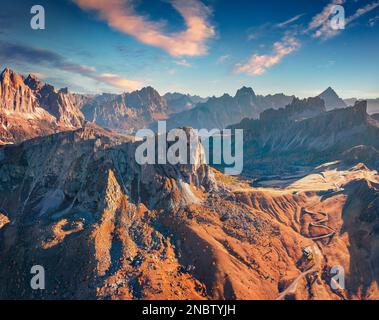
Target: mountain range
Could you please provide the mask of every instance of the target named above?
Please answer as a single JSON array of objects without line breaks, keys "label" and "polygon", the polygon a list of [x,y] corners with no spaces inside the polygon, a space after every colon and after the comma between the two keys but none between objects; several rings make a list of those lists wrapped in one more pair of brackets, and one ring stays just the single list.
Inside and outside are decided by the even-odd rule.
[{"label": "mountain range", "polygon": [[[314,167],[321,164],[338,160],[346,160],[355,153],[355,161],[359,160],[375,167],[379,166],[379,152],[379,122],[367,114],[367,101],[356,102],[355,106],[346,108],[329,111],[325,110],[324,102],[319,98],[311,98],[303,101],[295,101],[285,109],[264,111],[259,120],[245,120],[231,127],[244,129],[244,153],[247,155],[245,159],[245,174],[249,171],[251,175],[267,175],[304,170],[304,165]],[[357,148],[361,149],[361,154],[357,153]]]},{"label": "mountain range", "polygon": [[170,114],[178,113],[184,111],[189,110],[196,106],[198,103],[202,103],[206,102],[209,98],[203,98],[199,96],[195,95],[184,94],[175,92],[173,93],[167,93],[162,97],[166,100]]},{"label": "mountain range", "polygon": [[291,102],[294,97],[280,94],[264,96],[256,95],[252,88],[244,87],[237,91],[234,97],[227,94],[220,97],[211,97],[205,103],[200,103],[193,109],[176,114],[169,118],[167,122],[168,128],[187,126],[193,127],[199,129],[203,128],[210,129],[217,128],[222,129],[228,126],[239,122],[245,118],[257,118],[261,112],[274,106],[277,108],[285,106]]},{"label": "mountain range", "polygon": [[98,124],[105,127],[122,131],[134,131],[141,128],[147,127],[152,121],[163,120],[167,118],[168,110],[167,102],[162,98],[156,90],[151,87],[147,87],[137,91],[116,95],[103,94],[95,97],[87,103],[83,105],[81,109],[87,120]]},{"label": "mountain range", "polygon": [[[343,107],[330,89],[320,96],[304,99],[283,95],[258,96],[251,88],[243,87],[232,97],[228,95],[206,99],[174,93],[162,96],[151,87],[123,94],[81,95],[43,83],[32,75],[24,77],[7,68],[1,75],[0,98],[0,209],[0,299],[133,299],[138,300],[203,299],[268,299],[272,300],[379,299],[378,283],[379,279],[379,118],[368,114],[366,101],[356,101],[352,107]],[[135,159],[136,149],[143,143],[126,134],[144,126],[150,126],[158,119],[167,119],[170,126],[183,126],[188,139],[194,142],[194,161],[190,164],[138,164]],[[240,177],[225,176],[220,167],[206,163],[204,147],[192,126],[244,129],[244,170]],[[46,290],[32,290],[30,286],[30,267],[37,264],[43,266],[46,273]],[[334,280],[336,265],[344,269],[345,289],[336,287]]]},{"label": "mountain range", "polygon": [[[158,120],[167,120],[167,127],[171,128],[187,126],[199,129],[203,128],[210,129],[217,128],[221,129],[240,122],[244,119],[258,119],[261,113],[268,109],[280,109],[290,105],[295,97],[283,94],[265,95],[257,95],[252,88],[243,87],[237,91],[234,97],[227,94],[220,97],[203,98],[179,93],[167,93],[162,96],[152,87],[146,87],[140,90],[128,93],[91,95],[73,94],[67,88],[57,89],[50,85],[42,82],[32,75],[25,77],[7,68],[1,73],[0,110],[3,121],[2,131],[0,139],[3,143],[17,143],[28,137],[33,137],[81,127],[85,121],[92,122],[109,129],[128,134],[142,128],[155,127]],[[324,100],[326,109],[345,108],[346,104],[331,87],[318,96]],[[13,126],[14,121],[19,124]]]}]

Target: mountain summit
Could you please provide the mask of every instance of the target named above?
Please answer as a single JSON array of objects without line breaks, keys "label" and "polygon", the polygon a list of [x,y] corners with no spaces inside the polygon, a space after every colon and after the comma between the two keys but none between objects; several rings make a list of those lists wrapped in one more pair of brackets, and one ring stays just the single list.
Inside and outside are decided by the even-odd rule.
[{"label": "mountain summit", "polygon": [[329,110],[340,108],[344,108],[347,107],[346,103],[340,98],[333,88],[329,87],[326,90],[321,93],[318,97],[322,98],[325,102],[325,105],[328,111]]},{"label": "mountain summit", "polygon": [[32,75],[25,77],[6,67],[0,75],[0,119],[2,125],[0,129],[0,144],[16,143],[39,136],[50,134],[60,131],[78,128],[82,126],[85,120],[83,115],[77,106],[73,95],[68,90],[64,91],[58,91],[51,85],[42,83],[36,76]]}]

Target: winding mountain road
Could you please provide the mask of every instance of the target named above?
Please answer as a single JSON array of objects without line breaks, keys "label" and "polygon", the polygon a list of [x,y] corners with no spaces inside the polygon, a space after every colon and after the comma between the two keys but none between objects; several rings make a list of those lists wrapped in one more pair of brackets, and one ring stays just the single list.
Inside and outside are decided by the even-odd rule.
[{"label": "winding mountain road", "polygon": [[303,209],[302,208],[303,214],[308,214],[312,216],[318,215],[322,215],[324,217],[308,224],[311,227],[315,227],[322,228],[328,231],[329,231],[329,233],[322,235],[308,238],[315,241],[320,240],[332,237],[336,232],[335,230],[324,224],[329,221],[329,217],[328,213],[320,212],[313,212]]},{"label": "winding mountain road", "polygon": [[[335,235],[336,231],[330,227],[324,224],[329,221],[329,217],[328,213],[320,212],[312,212],[302,208],[302,214],[308,214],[312,216],[321,215],[324,217],[316,220],[314,222],[310,222],[309,227],[314,227],[323,228],[329,232],[326,234],[314,237],[309,237],[310,240],[316,241],[324,239],[329,238]],[[287,295],[296,293],[298,283],[309,274],[314,272],[318,272],[320,268],[319,261],[316,261],[315,265],[308,270],[301,273],[284,291],[280,293],[276,300],[284,300]],[[313,254],[317,257],[322,254],[318,249],[316,253],[313,249]]]},{"label": "winding mountain road", "polygon": [[294,294],[296,291],[299,281],[306,277],[307,275],[312,273],[314,272],[318,272],[318,268],[316,267],[314,267],[300,274],[284,291],[280,293],[276,300],[284,300],[286,296],[290,294]]}]

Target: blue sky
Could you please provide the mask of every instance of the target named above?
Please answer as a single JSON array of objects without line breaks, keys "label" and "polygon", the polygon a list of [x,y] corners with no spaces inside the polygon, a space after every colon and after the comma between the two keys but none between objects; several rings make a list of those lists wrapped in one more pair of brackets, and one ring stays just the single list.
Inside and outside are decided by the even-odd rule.
[{"label": "blue sky", "polygon": [[[32,0],[7,1],[0,15],[0,59],[2,67],[9,66],[22,73],[35,73],[45,81],[60,87],[67,86],[74,92],[116,92],[129,91],[149,84],[161,92],[176,91],[206,96],[232,94],[243,85],[250,86],[259,94],[265,94],[282,92],[303,97],[316,95],[330,85],[344,98],[352,97],[369,98],[379,97],[379,0],[373,0],[290,0],[286,1],[198,0],[138,0],[134,1],[114,0],[41,0],[37,2],[45,8],[46,30],[33,30],[30,26],[30,9],[36,2]],[[330,4],[339,4],[344,6],[347,24],[344,30],[335,31],[330,28]]]}]

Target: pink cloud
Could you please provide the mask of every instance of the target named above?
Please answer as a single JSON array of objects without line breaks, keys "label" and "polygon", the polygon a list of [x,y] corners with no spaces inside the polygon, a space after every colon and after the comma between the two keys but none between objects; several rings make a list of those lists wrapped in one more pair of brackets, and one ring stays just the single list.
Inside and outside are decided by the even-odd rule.
[{"label": "pink cloud", "polygon": [[83,10],[93,10],[99,13],[100,18],[106,21],[110,27],[114,29],[130,35],[142,42],[149,45],[161,48],[171,55],[176,57],[185,56],[196,56],[203,55],[207,53],[206,41],[215,35],[214,27],[210,24],[208,20],[211,13],[210,9],[198,0],[171,0],[172,5],[182,16],[187,27],[184,31],[167,34],[163,31],[164,24],[152,21],[146,17],[138,14],[134,11],[132,0],[74,0]]},{"label": "pink cloud", "polygon": [[129,90],[133,91],[139,89],[142,85],[142,83],[138,81],[134,80],[130,80],[122,77],[118,75],[110,73],[100,73],[102,74],[97,74],[92,77],[94,79],[101,82],[106,83],[114,87],[118,88],[122,90]]},{"label": "pink cloud", "polygon": [[274,43],[273,48],[273,54],[261,55],[255,54],[251,56],[249,60],[245,63],[236,64],[234,68],[234,73],[245,73],[254,76],[264,74],[267,70],[269,68],[277,64],[286,56],[290,54],[296,50],[300,47],[299,41],[295,38],[291,36],[285,36],[281,41]]}]

